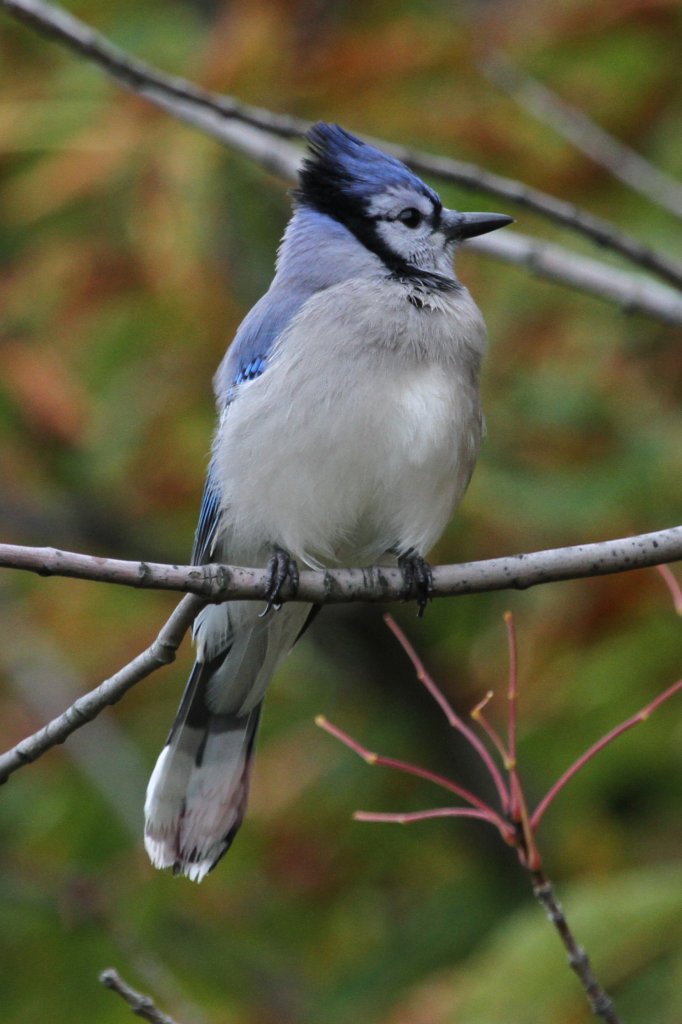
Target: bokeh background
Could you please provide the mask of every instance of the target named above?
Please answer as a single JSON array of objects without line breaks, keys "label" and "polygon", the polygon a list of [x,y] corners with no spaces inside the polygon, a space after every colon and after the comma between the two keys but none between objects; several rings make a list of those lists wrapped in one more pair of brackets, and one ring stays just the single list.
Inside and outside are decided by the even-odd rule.
[{"label": "bokeh background", "polygon": [[[192,662],[187,642],[177,664],[152,677],[66,744],[13,776],[0,792],[0,1015],[13,1024],[125,1021],[130,1011],[96,982],[99,970],[112,964],[182,1022],[461,1024],[567,1024],[589,1019],[589,1009],[513,855],[487,825],[443,820],[405,828],[352,823],[353,809],[414,810],[443,803],[428,785],[362,763],[312,724],[322,712],[376,750],[421,763],[492,795],[478,765],[423,693],[375,607],[327,610],[282,668],[266,702],[249,816],[229,856],[201,887],[152,871],[141,846],[143,790]],[[252,164],[110,84],[97,70],[10,20],[0,14],[0,534],[5,541],[172,562],[188,560],[213,423],[211,376],[240,319],[267,286],[289,207],[285,186]],[[580,204],[665,251],[680,250],[676,219],[617,182],[485,79],[479,62],[499,50],[673,176],[682,174],[680,5],[670,0],[567,0],[563,3],[291,0],[108,0],[81,0],[69,9],[142,58],[245,101],[472,161]],[[492,341],[483,386],[489,433],[472,486],[432,561],[468,560],[664,528],[679,522],[682,508],[682,349],[679,330],[464,251],[457,268],[486,313]],[[505,610],[513,609],[519,633],[522,693],[519,749],[533,799],[588,745],[680,676],[682,626],[654,570],[536,589],[435,602],[421,623],[409,606],[394,611],[450,699],[465,714],[489,688],[498,692],[490,716],[502,723],[506,681]],[[598,970],[630,1024],[682,1021],[682,718],[679,697],[608,750],[560,797],[540,831],[546,866]],[[4,572],[0,576],[0,718],[3,748],[17,741],[146,647],[175,603],[173,596]],[[448,187],[441,190],[447,205],[513,213],[520,229],[594,255],[588,244],[500,201]]]}]

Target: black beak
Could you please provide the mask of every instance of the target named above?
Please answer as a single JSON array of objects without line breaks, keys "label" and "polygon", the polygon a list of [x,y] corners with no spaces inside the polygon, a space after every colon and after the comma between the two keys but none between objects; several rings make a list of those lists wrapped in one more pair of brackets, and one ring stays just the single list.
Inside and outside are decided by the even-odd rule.
[{"label": "black beak", "polygon": [[446,229],[449,237],[458,241],[481,235],[503,227],[513,222],[513,218],[509,216],[495,213],[481,213],[477,212],[467,213],[462,213],[454,211],[447,211]]}]

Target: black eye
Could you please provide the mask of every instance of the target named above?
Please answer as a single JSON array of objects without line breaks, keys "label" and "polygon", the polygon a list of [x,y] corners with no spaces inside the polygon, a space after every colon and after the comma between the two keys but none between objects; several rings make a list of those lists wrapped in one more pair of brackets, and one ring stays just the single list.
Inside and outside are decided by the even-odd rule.
[{"label": "black eye", "polygon": [[406,208],[399,213],[397,219],[406,226],[413,229],[417,227],[421,224],[423,218],[421,213],[415,208]]}]

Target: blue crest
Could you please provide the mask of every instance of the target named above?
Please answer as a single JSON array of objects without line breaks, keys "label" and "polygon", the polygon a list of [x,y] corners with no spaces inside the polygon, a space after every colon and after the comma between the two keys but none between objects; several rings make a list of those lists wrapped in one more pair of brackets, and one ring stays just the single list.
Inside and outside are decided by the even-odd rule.
[{"label": "blue crest", "polygon": [[440,206],[438,196],[400,161],[356,137],[337,125],[319,122],[307,132],[310,155],[304,159],[299,176],[299,187],[293,192],[298,204],[310,206],[345,223],[355,217],[362,216],[371,197],[391,187],[406,187],[420,192]]}]

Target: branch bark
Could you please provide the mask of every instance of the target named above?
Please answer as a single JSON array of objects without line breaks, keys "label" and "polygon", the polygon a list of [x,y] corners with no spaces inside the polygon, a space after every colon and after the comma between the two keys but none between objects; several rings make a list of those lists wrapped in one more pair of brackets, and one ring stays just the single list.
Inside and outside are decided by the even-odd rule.
[{"label": "branch bark", "polygon": [[583,255],[579,256],[563,247],[519,232],[507,230],[497,236],[485,236],[467,241],[465,247],[491,256],[501,261],[524,268],[532,275],[614,303],[626,314],[641,313],[673,325],[682,325],[682,295],[656,281],[644,278]]},{"label": "branch bark", "polygon": [[93,719],[106,707],[119,701],[130,688],[162,666],[174,661],[178,647],[205,601],[193,595],[187,595],[180,602],[152,644],[131,662],[96,688],[78,699],[63,713],[53,719],[45,726],[0,756],[0,784],[6,782],[10,775],[23,766],[34,761],[51,748],[62,743],[75,731]]},{"label": "branch bark", "polygon": [[101,972],[99,979],[104,986],[116,992],[130,1007],[133,1013],[152,1024],[176,1024],[175,1020],[159,1010],[151,998],[132,988],[128,983],[124,981],[115,969],[109,968]]},{"label": "branch bark", "polygon": [[541,870],[531,872],[534,895],[545,910],[550,921],[555,928],[566,950],[569,965],[578,977],[588,999],[593,1014],[609,1024],[621,1024],[612,1001],[597,979],[585,950],[578,944],[568,923],[552,884]]},{"label": "branch bark", "polygon": [[[617,573],[682,560],[682,525],[664,530],[623,538],[433,568],[433,597],[445,597],[508,589],[525,589],[539,584]],[[0,544],[0,567],[28,571],[43,576],[61,576],[147,589],[170,590],[195,594],[206,601],[243,600],[264,600],[268,585],[268,575],[265,569],[212,564],[200,566],[182,566],[112,559],[53,549]],[[287,583],[282,589],[283,599],[325,604],[396,601],[406,599],[401,569],[389,566],[368,567],[301,571],[297,594],[293,595]]]},{"label": "branch bark", "polygon": [[583,154],[651,202],[656,203],[677,217],[682,219],[682,185],[598,125],[580,109],[564,100],[544,84],[520,69],[503,53],[498,51],[481,64],[481,69],[488,79],[513,98],[525,109],[548,125],[550,129],[569,141]]},{"label": "branch bark", "polygon": [[[0,544],[0,566],[35,572],[43,576],[55,575],[130,586],[138,588],[190,591],[181,601],[150,647],[109,679],[79,699],[48,724],[0,756],[0,785],[14,772],[67,739],[76,730],[96,717],[105,707],[117,702],[131,687],[163,665],[173,662],[181,640],[206,601],[241,600],[263,600],[268,583],[266,570],[217,565],[180,566],[109,559],[46,548],[33,548]],[[434,596],[450,596],[504,589],[524,589],[537,584],[627,571],[682,559],[682,526],[629,538],[456,565],[433,567]],[[399,600],[405,598],[401,571],[390,567],[301,572],[298,595],[283,593],[284,598],[324,604],[332,603]]]},{"label": "branch bark", "polygon": [[[0,4],[12,16],[90,60],[125,87],[223,143],[238,149],[280,176],[291,179],[295,176],[299,160],[298,150],[285,140],[300,137],[309,125],[304,120],[240,103],[231,97],[207,91],[180,77],[167,75],[124,52],[88,26],[56,5],[37,0],[0,0]],[[573,204],[544,193],[523,183],[491,173],[479,166],[373,140],[420,172],[509,201],[581,234],[600,246],[618,253],[632,263],[654,274],[678,289],[682,289],[682,265],[623,232],[607,221],[592,215]],[[555,260],[551,276],[570,286],[576,286],[571,275],[562,276],[562,261],[573,267],[581,262],[581,255],[555,247],[555,256],[562,252],[565,260]],[[473,242],[471,248],[510,261],[509,247],[498,249],[497,239],[490,238],[484,248]],[[632,277],[634,292],[641,292],[645,285]],[[598,279],[593,267],[589,276],[593,292]],[[612,299],[611,289],[607,287],[600,295]],[[517,262],[533,270],[528,260],[522,258]],[[670,308],[662,319],[671,320]],[[655,293],[649,304],[656,306]],[[674,292],[665,304],[670,306]]]}]

